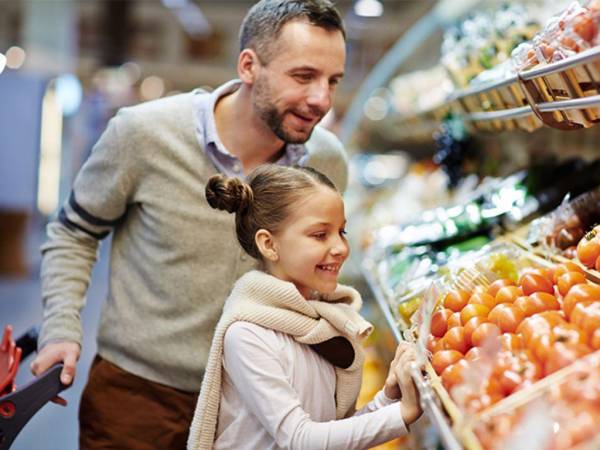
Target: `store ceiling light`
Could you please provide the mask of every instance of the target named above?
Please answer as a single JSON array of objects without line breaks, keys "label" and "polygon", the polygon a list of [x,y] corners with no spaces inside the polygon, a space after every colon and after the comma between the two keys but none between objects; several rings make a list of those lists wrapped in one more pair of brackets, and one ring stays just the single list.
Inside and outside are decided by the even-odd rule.
[{"label": "store ceiling light", "polygon": [[6,65],[6,58],[4,54],[0,53],[0,73],[2,73]]},{"label": "store ceiling light", "polygon": [[24,64],[26,57],[26,53],[22,48],[15,46],[8,48],[6,55],[6,66],[11,69],[18,69]]},{"label": "store ceiling light", "polygon": [[380,17],[383,13],[383,4],[378,0],[357,0],[354,5],[354,12],[357,16],[366,17]]}]

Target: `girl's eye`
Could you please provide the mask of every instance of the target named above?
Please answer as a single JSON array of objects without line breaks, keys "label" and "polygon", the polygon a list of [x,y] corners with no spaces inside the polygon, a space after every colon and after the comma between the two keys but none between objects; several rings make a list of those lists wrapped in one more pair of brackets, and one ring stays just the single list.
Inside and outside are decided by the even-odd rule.
[{"label": "girl's eye", "polygon": [[345,229],[341,229],[340,231],[340,235],[345,236],[347,235],[347,231]]},{"label": "girl's eye", "polygon": [[324,240],[326,237],[326,233],[322,232],[318,233],[313,234],[313,237],[317,239],[318,240]]}]

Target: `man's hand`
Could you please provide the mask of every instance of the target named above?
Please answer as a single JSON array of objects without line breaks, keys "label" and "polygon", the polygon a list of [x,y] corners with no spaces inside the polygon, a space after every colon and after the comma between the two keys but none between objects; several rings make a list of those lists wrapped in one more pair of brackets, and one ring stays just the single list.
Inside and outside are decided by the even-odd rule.
[{"label": "man's hand", "polygon": [[[72,383],[76,373],[76,364],[80,356],[81,349],[79,344],[74,342],[54,342],[46,345],[38,352],[37,356],[30,366],[31,370],[34,375],[39,376],[57,363],[63,363],[64,366],[61,372],[60,379],[64,385],[68,385]],[[52,401],[59,404],[66,405],[66,401],[60,397],[55,397]]]}]

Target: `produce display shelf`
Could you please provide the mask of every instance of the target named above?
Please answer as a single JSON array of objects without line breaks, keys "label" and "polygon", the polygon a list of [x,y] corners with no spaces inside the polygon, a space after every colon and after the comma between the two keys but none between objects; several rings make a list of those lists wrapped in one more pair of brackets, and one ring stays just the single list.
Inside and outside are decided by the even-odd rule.
[{"label": "produce display shelf", "polygon": [[531,80],[540,77],[557,73],[589,63],[600,58],[600,47],[595,47],[579,53],[563,60],[551,63],[544,66],[524,71],[519,75],[522,80]]},{"label": "produce display shelf", "polygon": [[[424,377],[420,370],[412,370],[412,376],[420,395],[421,403],[424,412],[438,432],[446,450],[460,450],[463,448],[457,439],[442,409],[438,403],[437,397],[431,384],[430,379]],[[361,268],[365,280],[384,316],[395,338],[398,343],[405,340],[400,332],[398,322],[395,320],[393,315],[382,291],[376,282],[369,267],[372,267],[367,259]]]},{"label": "produce display shelf", "polygon": [[530,106],[523,106],[521,107],[495,111],[489,111],[468,113],[461,116],[468,121],[478,121],[501,120],[517,119],[518,118],[528,117],[534,114]]},{"label": "produce display shelf", "polygon": [[542,103],[538,104],[537,107],[540,112],[551,112],[568,110],[577,109],[583,109],[591,107],[595,107],[600,106],[600,95],[596,95],[594,96],[586,97],[552,102]]}]

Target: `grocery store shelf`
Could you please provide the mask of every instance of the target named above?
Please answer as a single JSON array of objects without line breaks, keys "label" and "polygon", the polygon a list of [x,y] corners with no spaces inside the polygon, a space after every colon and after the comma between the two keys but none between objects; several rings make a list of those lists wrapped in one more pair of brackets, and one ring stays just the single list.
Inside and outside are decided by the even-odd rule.
[{"label": "grocery store shelf", "polygon": [[[437,401],[434,391],[428,379],[424,377],[420,370],[415,367],[411,367],[411,374],[419,392],[421,404],[423,410],[437,431],[443,443],[446,450],[462,450],[462,447],[453,433],[446,417]],[[372,267],[372,261],[366,261],[361,267],[361,271],[391,330],[397,342],[404,340],[400,332],[396,321],[393,316],[388,303],[382,291],[376,282],[371,272],[369,267]]]},{"label": "grocery store shelf", "polygon": [[469,96],[479,94],[493,89],[497,89],[511,84],[519,81],[516,74],[512,76],[505,79],[500,80],[496,80],[489,82],[477,84],[455,91],[448,97],[448,102],[461,99]]},{"label": "grocery store shelf", "polygon": [[560,61],[554,62],[541,67],[525,71],[520,74],[520,78],[524,80],[531,80],[536,78],[553,74],[588,63],[600,58],[600,47],[594,47]]},{"label": "grocery store shelf", "polygon": [[383,293],[379,287],[370,271],[366,266],[361,267],[361,271],[367,283],[391,330],[397,342],[403,341],[404,340],[401,334],[397,323],[393,316],[388,303]]},{"label": "grocery store shelf", "polygon": [[521,107],[496,111],[491,111],[468,113],[463,115],[463,118],[468,121],[478,121],[501,120],[505,120],[521,118],[526,117],[533,115],[533,112],[530,106],[525,106]]},{"label": "grocery store shelf", "polygon": [[541,103],[536,106],[540,112],[549,112],[566,110],[575,109],[582,109],[590,107],[600,107],[600,95],[595,95],[595,96],[566,100],[553,102]]}]

